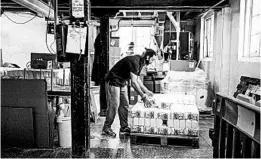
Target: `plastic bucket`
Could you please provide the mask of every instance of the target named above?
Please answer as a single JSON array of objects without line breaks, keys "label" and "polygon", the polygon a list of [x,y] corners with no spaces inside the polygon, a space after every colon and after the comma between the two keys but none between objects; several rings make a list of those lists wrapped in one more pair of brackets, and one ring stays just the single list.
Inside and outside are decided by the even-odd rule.
[{"label": "plastic bucket", "polygon": [[154,83],[151,77],[146,76],[145,78],[144,76],[144,80],[143,83],[146,88],[151,91],[154,92],[153,88],[154,90]]},{"label": "plastic bucket", "polygon": [[58,132],[59,146],[61,147],[68,148],[72,146],[72,141],[71,137],[72,136],[71,127],[71,118],[69,117],[59,117],[57,118],[58,128]]},{"label": "plastic bucket", "polygon": [[160,83],[162,79],[163,81],[163,78],[156,78],[154,79],[155,81],[155,89],[153,93],[160,93],[161,91],[161,87]]}]

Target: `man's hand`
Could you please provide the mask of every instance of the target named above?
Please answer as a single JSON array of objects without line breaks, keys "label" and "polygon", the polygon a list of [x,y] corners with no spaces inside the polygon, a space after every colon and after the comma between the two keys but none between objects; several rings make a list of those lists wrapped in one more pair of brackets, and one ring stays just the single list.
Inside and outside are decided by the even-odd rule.
[{"label": "man's hand", "polygon": [[146,92],[146,93],[149,97],[153,97],[153,92],[149,91]]},{"label": "man's hand", "polygon": [[148,108],[152,106],[153,104],[151,100],[149,100],[149,98],[147,94],[144,94],[142,98],[143,101],[146,108]]},{"label": "man's hand", "polygon": [[152,102],[150,100],[146,99],[142,100],[144,101],[144,104],[145,108],[149,108],[152,107]]}]

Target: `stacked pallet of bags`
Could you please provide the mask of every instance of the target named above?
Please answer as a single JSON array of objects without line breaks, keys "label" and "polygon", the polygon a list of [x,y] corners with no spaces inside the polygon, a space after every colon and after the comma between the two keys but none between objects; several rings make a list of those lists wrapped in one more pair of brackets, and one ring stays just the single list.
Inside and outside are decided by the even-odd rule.
[{"label": "stacked pallet of bags", "polygon": [[169,71],[166,77],[162,80],[160,84],[161,86],[161,93],[166,94],[179,94],[192,95],[195,97],[197,106],[200,111],[203,110],[207,109],[206,104],[207,97],[208,95],[208,91],[209,81],[205,72],[201,69],[197,68],[194,72],[170,71]]},{"label": "stacked pallet of bags", "polygon": [[199,112],[196,105],[195,101],[195,97],[191,95],[184,95],[162,94],[155,94],[153,98],[155,102],[154,105],[149,108],[145,107],[143,102],[139,102],[129,110],[128,118],[128,122],[132,133],[156,134],[160,135],[191,136],[199,136]]}]

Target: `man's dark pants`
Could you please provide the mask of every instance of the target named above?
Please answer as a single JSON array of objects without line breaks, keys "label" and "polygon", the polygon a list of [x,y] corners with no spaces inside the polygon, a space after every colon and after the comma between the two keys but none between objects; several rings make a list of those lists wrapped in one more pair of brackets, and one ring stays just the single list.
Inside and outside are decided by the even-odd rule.
[{"label": "man's dark pants", "polygon": [[120,121],[120,124],[121,128],[124,128],[128,126],[128,111],[129,103],[128,99],[127,86],[122,87],[118,87],[110,85],[109,84],[107,81],[105,85],[106,93],[106,97],[107,103],[108,105],[106,114],[106,118],[103,129],[104,130],[111,128],[111,126],[115,118],[117,110],[118,108],[118,113]]}]

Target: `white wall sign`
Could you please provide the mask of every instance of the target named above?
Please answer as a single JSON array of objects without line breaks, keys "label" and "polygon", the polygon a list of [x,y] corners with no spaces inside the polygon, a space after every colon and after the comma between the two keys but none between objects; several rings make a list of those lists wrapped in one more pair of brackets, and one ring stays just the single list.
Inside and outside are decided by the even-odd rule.
[{"label": "white wall sign", "polygon": [[78,27],[69,25],[68,28],[67,43],[66,48],[66,52],[71,53],[80,54],[84,54],[85,48],[86,39],[87,33],[87,27]]},{"label": "white wall sign", "polygon": [[76,18],[83,18],[84,16],[84,0],[72,0],[72,16],[74,16]]}]

